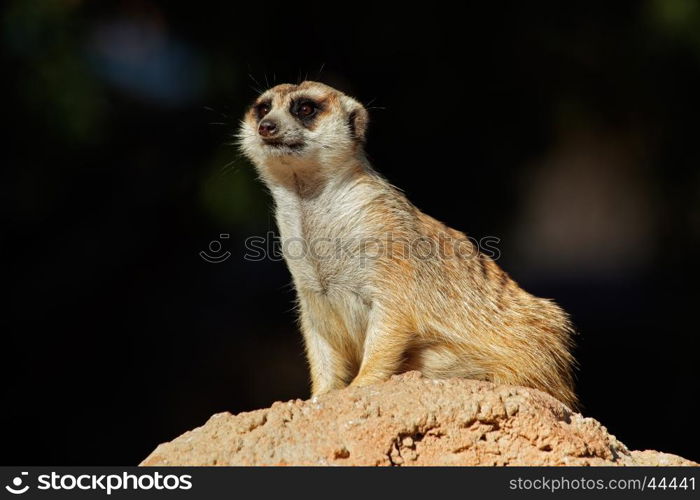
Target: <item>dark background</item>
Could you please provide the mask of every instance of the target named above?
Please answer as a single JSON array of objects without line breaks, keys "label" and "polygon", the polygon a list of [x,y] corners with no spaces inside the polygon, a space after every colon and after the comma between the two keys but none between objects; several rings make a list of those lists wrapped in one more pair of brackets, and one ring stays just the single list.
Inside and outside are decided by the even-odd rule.
[{"label": "dark background", "polygon": [[[5,295],[1,323],[3,464],[135,464],[157,445],[201,424],[214,412],[239,412],[309,395],[305,359],[292,308],[293,290],[283,261],[245,261],[244,238],[274,230],[269,197],[232,144],[237,122],[258,88],[308,77],[330,83],[371,105],[368,151],[375,166],[422,210],[475,237],[500,237],[500,263],[529,292],[556,299],[571,314],[578,329],[578,388],[585,415],[597,418],[632,449],[657,449],[700,461],[698,431],[698,251],[700,240],[700,155],[697,141],[700,79],[700,3],[693,1],[504,3],[462,7],[458,13],[430,1],[419,8],[334,3],[279,6],[269,2],[101,2],[17,0],[5,3],[2,22],[4,128],[0,180],[0,258]],[[206,263],[198,253],[204,251],[229,258],[218,264]],[[221,240],[221,251],[207,250],[213,240]]]}]

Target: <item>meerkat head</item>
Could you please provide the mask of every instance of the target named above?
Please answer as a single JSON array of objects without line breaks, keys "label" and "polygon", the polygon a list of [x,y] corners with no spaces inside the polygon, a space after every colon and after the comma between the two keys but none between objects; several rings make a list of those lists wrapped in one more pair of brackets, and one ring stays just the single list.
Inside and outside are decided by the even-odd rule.
[{"label": "meerkat head", "polygon": [[277,85],[260,95],[245,114],[239,133],[241,151],[261,170],[276,171],[284,176],[284,169],[326,169],[336,167],[361,154],[368,122],[368,114],[364,107],[354,99],[333,88],[318,82],[306,81],[298,85],[286,84]]}]

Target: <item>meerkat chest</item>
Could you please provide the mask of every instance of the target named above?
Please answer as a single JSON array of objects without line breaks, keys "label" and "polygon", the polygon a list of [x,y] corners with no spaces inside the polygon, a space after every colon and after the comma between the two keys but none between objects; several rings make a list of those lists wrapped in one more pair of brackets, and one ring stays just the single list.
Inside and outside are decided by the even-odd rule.
[{"label": "meerkat chest", "polygon": [[358,208],[322,197],[312,200],[301,200],[289,197],[276,200],[276,216],[281,238],[282,251],[295,282],[296,286],[326,294],[329,290],[340,291],[344,290],[355,292],[361,288],[367,272],[367,262],[363,262],[361,250],[367,231],[362,222]]}]

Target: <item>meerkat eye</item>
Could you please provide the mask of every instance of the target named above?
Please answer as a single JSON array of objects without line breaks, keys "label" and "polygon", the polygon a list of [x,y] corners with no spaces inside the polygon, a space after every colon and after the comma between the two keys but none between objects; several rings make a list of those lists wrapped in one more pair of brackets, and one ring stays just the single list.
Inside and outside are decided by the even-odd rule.
[{"label": "meerkat eye", "polygon": [[316,112],[317,108],[314,102],[307,101],[299,104],[296,110],[296,115],[302,118],[307,118],[311,116]]},{"label": "meerkat eye", "polygon": [[255,106],[256,113],[259,119],[263,117],[269,113],[271,108],[270,103],[266,102],[264,102]]}]

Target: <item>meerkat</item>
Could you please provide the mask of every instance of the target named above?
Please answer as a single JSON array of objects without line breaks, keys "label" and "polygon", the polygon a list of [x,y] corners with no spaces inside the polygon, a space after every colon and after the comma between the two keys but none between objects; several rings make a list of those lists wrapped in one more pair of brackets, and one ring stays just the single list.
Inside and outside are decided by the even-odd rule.
[{"label": "meerkat", "polygon": [[492,259],[480,252],[466,236],[419,211],[403,194],[374,170],[363,152],[369,113],[357,100],[327,85],[309,81],[298,84],[280,84],[262,93],[243,116],[238,137],[243,154],[251,161],[274,198],[276,220],[282,243],[282,248],[298,297],[299,320],[310,368],[312,396],[349,385],[359,387],[383,381],[398,373],[415,369],[430,379],[461,377],[530,387],[545,391],[572,407],[577,404],[573,386],[572,326],[566,313],[551,300],[535,297],[522,289]]}]

